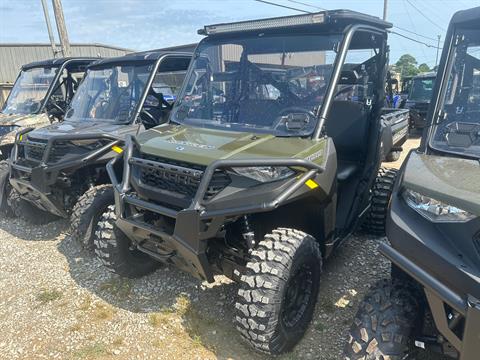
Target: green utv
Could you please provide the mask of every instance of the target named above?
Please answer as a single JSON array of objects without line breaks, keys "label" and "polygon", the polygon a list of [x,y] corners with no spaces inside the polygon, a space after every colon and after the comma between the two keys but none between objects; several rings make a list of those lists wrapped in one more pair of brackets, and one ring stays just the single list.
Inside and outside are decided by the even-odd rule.
[{"label": "green utv", "polygon": [[95,252],[109,270],[126,277],[141,276],[155,269],[160,262],[172,264],[203,280],[213,282],[215,274],[223,274],[239,282],[236,321],[237,328],[256,350],[274,354],[288,351],[300,340],[311,319],[316,303],[323,260],[367,218],[368,226],[375,231],[383,231],[386,208],[395,173],[386,169],[377,177],[382,160],[392,147],[392,122],[398,117],[394,111],[383,109],[388,61],[387,30],[392,25],[375,17],[344,10],[338,10],[311,14],[208,26],[199,32],[207,36],[199,44],[168,122],[135,137],[128,137],[124,153],[106,165],[114,187],[116,206],[108,209],[99,223],[94,242]]},{"label": "green utv", "polygon": [[348,360],[360,359],[364,360],[389,359],[394,360],[419,358],[421,352],[428,349],[438,358],[438,353],[462,360],[479,360],[480,342],[480,48],[480,7],[455,13],[448,29],[427,119],[427,128],[423,135],[420,147],[410,153],[399,173],[394,189],[387,221],[387,234],[390,244],[382,244],[379,251],[392,262],[391,279],[381,281],[372,288],[361,304],[352,326],[345,354]]},{"label": "green utv", "polygon": [[89,66],[86,75],[68,109],[63,122],[35,130],[27,129],[19,132],[10,160],[10,182],[12,189],[9,195],[8,202],[15,214],[31,222],[40,223],[59,217],[71,219],[71,235],[86,247],[91,246],[94,226],[107,206],[114,203],[113,191],[105,169],[106,162],[122,151],[123,140],[127,134],[136,134],[164,122],[172,106],[176,90],[182,83],[191,58],[191,54],[155,51],[133,53],[125,56],[100,60]]},{"label": "green utv", "polygon": [[5,186],[8,176],[8,165],[5,161],[9,156],[15,141],[16,134],[21,130],[27,128],[35,128],[45,126],[54,122],[63,120],[66,109],[84,75],[85,69],[88,64],[99,59],[85,58],[58,58],[31,63],[23,66],[5,103],[0,112],[0,214],[4,215],[9,213],[6,197]]}]

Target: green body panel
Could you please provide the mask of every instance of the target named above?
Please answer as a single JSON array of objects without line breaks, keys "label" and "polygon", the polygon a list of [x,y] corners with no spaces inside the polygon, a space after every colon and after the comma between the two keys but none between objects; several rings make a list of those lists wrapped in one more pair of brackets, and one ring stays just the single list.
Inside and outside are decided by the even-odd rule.
[{"label": "green body panel", "polygon": [[253,160],[264,158],[305,158],[317,163],[323,162],[326,139],[315,140],[295,137],[276,137],[272,135],[239,132],[166,124],[145,132],[137,137],[142,152],[156,156],[196,164],[207,166],[217,159],[249,159]]},{"label": "green body panel", "polygon": [[427,196],[470,212],[480,216],[480,163],[476,160],[472,160],[457,158],[419,154],[412,151],[406,165],[403,183],[405,187]]}]

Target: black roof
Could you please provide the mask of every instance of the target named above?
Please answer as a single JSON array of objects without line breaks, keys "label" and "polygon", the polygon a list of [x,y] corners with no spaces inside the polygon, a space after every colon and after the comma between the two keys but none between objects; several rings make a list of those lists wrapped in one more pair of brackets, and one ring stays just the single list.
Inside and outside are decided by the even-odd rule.
[{"label": "black roof", "polygon": [[468,9],[456,12],[453,16],[450,23],[456,25],[460,25],[470,27],[474,27],[479,28],[480,24],[480,7],[476,7],[474,8]]},{"label": "black roof", "polygon": [[69,61],[83,63],[87,64],[95,61],[99,59],[97,58],[85,57],[64,57],[60,58],[56,58],[38,61],[26,64],[22,66],[22,70],[25,70],[33,68],[42,67],[49,67],[60,66],[64,64],[65,62]]},{"label": "black roof", "polygon": [[[283,31],[288,28],[289,30],[293,28],[306,31],[326,29],[329,30],[337,30],[341,31],[350,25],[359,24],[369,25],[377,28],[386,29],[393,27],[392,23],[384,21],[378,17],[350,10],[339,9],[298,15],[259,19],[237,22],[208,25],[197,31],[201,35],[207,35],[212,36],[218,33],[233,32],[246,32],[262,30],[263,31]],[[284,25],[264,26],[266,22],[273,24],[275,21],[284,22]],[[223,27],[230,27],[233,29],[226,31],[215,31]],[[243,25],[246,29],[241,29]]]},{"label": "black roof", "polygon": [[192,53],[184,52],[167,51],[159,50],[148,50],[150,51],[136,52],[132,53],[122,56],[118,57],[104,58],[97,61],[90,65],[90,67],[105,66],[103,65],[113,64],[135,62],[154,62],[164,55],[173,55],[192,56]]}]

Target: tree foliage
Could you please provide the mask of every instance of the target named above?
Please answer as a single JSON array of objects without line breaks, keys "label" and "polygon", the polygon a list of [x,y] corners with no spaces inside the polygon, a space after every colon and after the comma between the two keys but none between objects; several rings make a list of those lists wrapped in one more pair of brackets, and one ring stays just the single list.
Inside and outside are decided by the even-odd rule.
[{"label": "tree foliage", "polygon": [[412,55],[408,54],[403,54],[395,64],[397,69],[400,73],[402,77],[409,76],[413,76],[417,75],[420,71],[417,67],[417,60]]},{"label": "tree foliage", "polygon": [[424,73],[422,72],[427,72],[431,71],[430,67],[425,63],[423,63],[418,66],[418,68],[419,72]]}]

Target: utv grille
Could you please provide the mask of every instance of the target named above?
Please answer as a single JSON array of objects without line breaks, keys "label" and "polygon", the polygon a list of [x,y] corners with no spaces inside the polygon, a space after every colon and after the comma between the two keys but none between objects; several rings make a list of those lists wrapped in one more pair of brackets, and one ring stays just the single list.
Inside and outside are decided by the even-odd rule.
[{"label": "utv grille", "polygon": [[[139,175],[142,183],[154,188],[165,190],[172,193],[179,194],[192,200],[196,193],[202,177],[205,167],[183,162],[142,154],[140,158],[149,161],[144,163],[137,163],[140,167]],[[223,171],[217,171],[212,178],[204,197],[204,200],[210,200],[229,185],[231,180],[228,174]]]},{"label": "utv grille", "polygon": [[48,162],[50,163],[54,163],[60,161],[71,149],[68,142],[62,141],[56,141],[53,146],[48,158]]},{"label": "utv grille", "polygon": [[24,151],[25,157],[28,160],[39,162],[42,160],[45,150],[47,143],[45,140],[39,139],[28,138],[28,140],[21,143],[24,147]]}]

